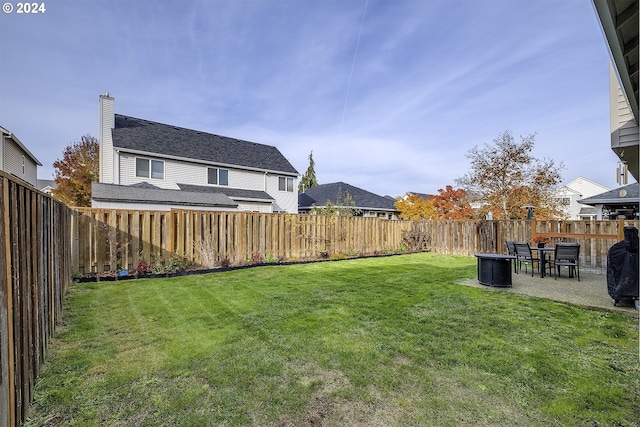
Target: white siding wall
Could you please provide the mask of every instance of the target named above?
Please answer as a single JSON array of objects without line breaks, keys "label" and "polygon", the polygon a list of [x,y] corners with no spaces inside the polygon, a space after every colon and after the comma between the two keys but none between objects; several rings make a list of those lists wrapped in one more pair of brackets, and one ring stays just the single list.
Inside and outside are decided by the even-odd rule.
[{"label": "white siding wall", "polygon": [[[3,147],[4,145],[3,157],[4,171],[14,175],[34,186],[37,184],[37,166],[30,156],[26,154],[22,148],[11,139],[3,137]],[[23,160],[24,162],[24,173],[23,170]]]},{"label": "white siding wall", "polygon": [[113,149],[112,130],[115,125],[115,99],[106,95],[101,95],[99,101],[99,117],[100,169],[100,182],[103,183],[113,184],[116,174],[114,164],[115,153]]},{"label": "white siding wall", "polygon": [[297,191],[298,185],[298,181],[297,177],[294,177],[293,187],[294,191],[293,192],[279,191],[279,177],[284,175],[269,174],[267,177],[267,187],[266,191],[275,199],[277,204],[284,210],[289,213],[296,214],[298,213],[298,195]]},{"label": "white siding wall", "polygon": [[272,211],[272,205],[265,203],[257,203],[243,202],[237,201],[238,205],[238,210],[250,212],[271,213]]},{"label": "white siding wall", "polygon": [[215,211],[236,211],[236,209],[232,208],[197,207],[181,205],[157,204],[128,203],[124,202],[111,202],[95,201],[92,201],[92,208],[113,209],[135,210],[139,210],[143,211],[147,210],[156,211],[168,211],[172,209],[185,209],[192,210]]},{"label": "white siding wall", "polygon": [[[118,162],[120,167],[119,180],[121,185],[129,185],[145,181],[162,188],[173,189],[177,188],[176,183],[207,186],[207,170],[209,166],[203,164],[183,162],[172,160],[165,160],[158,158],[143,156],[137,156],[133,154],[125,153],[120,153]],[[222,167],[220,168],[229,170],[229,187],[233,188],[264,191],[264,173]],[[164,161],[164,179],[139,178],[135,176],[135,162],[137,157],[155,159]]]},{"label": "white siding wall", "polygon": [[611,130],[611,144],[612,148],[636,145],[640,144],[640,138],[638,124],[635,122],[634,117],[616,77],[615,72],[611,66],[610,71],[610,86],[611,106],[610,110]]},{"label": "white siding wall", "polygon": [[[130,185],[146,181],[160,188],[169,189],[177,189],[177,183],[207,186],[207,165],[195,163],[182,162],[173,160],[164,160],[164,179],[139,178],[135,176],[135,163],[136,155],[127,153],[120,153],[117,163],[120,169],[119,174],[119,184],[124,185]],[[274,198],[280,207],[290,213],[297,213],[297,178],[294,176],[294,192],[283,192],[278,190],[278,178],[284,175],[268,174],[263,172],[234,169],[229,169],[229,188],[264,191]],[[255,204],[247,202],[241,202],[240,210],[267,212],[271,212],[271,205]],[[139,156],[153,159],[153,157]]]}]

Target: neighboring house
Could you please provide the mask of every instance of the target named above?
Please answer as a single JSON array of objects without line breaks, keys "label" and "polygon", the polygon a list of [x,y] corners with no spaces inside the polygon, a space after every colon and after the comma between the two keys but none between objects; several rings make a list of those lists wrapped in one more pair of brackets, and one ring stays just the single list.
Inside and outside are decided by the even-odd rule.
[{"label": "neighboring house", "polygon": [[[298,211],[301,213],[309,213],[313,207],[323,208],[328,201],[339,207],[355,208],[361,212],[360,216],[369,217],[376,217],[388,219],[398,219],[399,212],[394,206],[394,200],[390,198],[377,195],[368,191],[353,186],[342,182],[336,182],[338,183],[324,184],[308,189],[303,193],[298,196]],[[354,206],[346,206],[342,204],[349,195],[355,204]]]},{"label": "neighboring house", "polygon": [[57,188],[57,184],[56,184],[55,180],[51,180],[37,179],[37,183],[36,187],[41,191],[47,194],[51,195],[53,189]]},{"label": "neighboring house", "polygon": [[0,146],[0,169],[26,182],[35,188],[37,185],[37,167],[42,165],[40,161],[26,148],[14,134],[0,126],[1,141]]},{"label": "neighboring house", "polygon": [[611,61],[610,72],[610,102],[611,148],[623,163],[627,164],[629,170],[636,181],[640,180],[639,159],[639,147],[640,143],[639,122],[639,14],[638,0],[592,0],[596,12],[609,48]]},{"label": "neighboring house", "polygon": [[583,177],[579,177],[564,185],[558,188],[555,193],[555,197],[560,199],[565,213],[568,219],[573,220],[585,219],[587,220],[596,218],[596,209],[592,206],[579,203],[579,200],[587,198],[603,192],[611,190],[603,185],[598,184]]},{"label": "neighboring house", "polygon": [[168,209],[178,206],[183,208],[297,213],[297,186],[298,172],[276,147],[116,114],[114,98],[106,94],[100,96],[100,181],[92,186],[92,207],[146,209]]},{"label": "neighboring house", "polygon": [[640,219],[638,203],[640,199],[640,184],[634,183],[623,187],[592,196],[588,198],[580,200],[577,202],[595,207],[596,213],[596,219],[601,220],[625,218],[628,219]]}]

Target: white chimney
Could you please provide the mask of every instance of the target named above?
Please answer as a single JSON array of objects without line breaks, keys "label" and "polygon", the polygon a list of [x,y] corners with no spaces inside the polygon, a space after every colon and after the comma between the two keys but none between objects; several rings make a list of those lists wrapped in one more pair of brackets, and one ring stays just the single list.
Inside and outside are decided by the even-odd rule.
[{"label": "white chimney", "polygon": [[105,183],[114,184],[114,155],[112,135],[112,130],[115,126],[115,99],[109,96],[108,91],[104,95],[100,95],[99,104],[99,123],[100,165],[100,175],[99,179],[101,183]]}]

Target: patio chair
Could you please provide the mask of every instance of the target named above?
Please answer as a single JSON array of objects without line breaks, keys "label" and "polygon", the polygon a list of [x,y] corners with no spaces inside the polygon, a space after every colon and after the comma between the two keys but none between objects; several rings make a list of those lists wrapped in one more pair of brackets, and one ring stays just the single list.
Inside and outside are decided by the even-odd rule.
[{"label": "patio chair", "polygon": [[[550,266],[554,271],[554,278],[556,279],[560,274],[560,267],[567,267],[569,271],[569,277],[577,276],[578,281],[580,281],[579,270],[579,259],[580,243],[556,243],[554,260],[550,262]],[[556,269],[557,270],[557,277],[556,275]]]},{"label": "patio chair", "polygon": [[[508,255],[513,256],[517,256],[516,253],[515,245],[513,241],[505,241],[508,253]],[[517,273],[517,262],[518,261],[514,260],[514,272]]]},{"label": "patio chair", "polygon": [[517,261],[520,271],[523,263],[525,264],[525,273],[527,273],[527,265],[531,263],[532,271],[532,277],[534,276],[535,268],[535,264],[538,264],[539,269],[539,260],[533,257],[530,247],[528,243],[520,243],[514,242],[515,249],[516,251]]}]

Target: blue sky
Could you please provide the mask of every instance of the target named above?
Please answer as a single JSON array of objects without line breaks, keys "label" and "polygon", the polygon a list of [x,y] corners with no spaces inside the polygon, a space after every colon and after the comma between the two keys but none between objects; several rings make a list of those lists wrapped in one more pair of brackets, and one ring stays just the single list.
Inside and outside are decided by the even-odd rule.
[{"label": "blue sky", "polygon": [[563,177],[567,183],[580,175],[611,188],[617,187],[614,174],[617,158],[610,149],[609,122],[609,53],[590,0],[340,0],[82,1],[48,0],[45,14],[0,13],[0,125],[13,132],[43,164],[38,177],[51,180],[54,160],[61,158],[65,147],[85,134],[98,135],[98,95],[107,91],[115,98],[117,113],[276,146],[302,174],[308,166],[308,156],[312,149],[319,183],[343,181],[381,195],[399,196],[409,191],[434,193],[469,171],[467,152],[509,129],[516,137],[537,133],[534,156],[565,163]]}]

